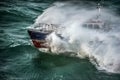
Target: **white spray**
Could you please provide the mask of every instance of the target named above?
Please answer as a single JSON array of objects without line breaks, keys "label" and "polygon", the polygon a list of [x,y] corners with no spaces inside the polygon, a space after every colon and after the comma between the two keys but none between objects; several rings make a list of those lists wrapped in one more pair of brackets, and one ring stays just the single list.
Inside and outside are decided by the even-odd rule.
[{"label": "white spray", "polygon": [[[83,8],[83,10],[80,6],[69,4],[71,3],[55,3],[54,6],[52,6],[44,11],[44,13],[37,18],[35,24],[40,23],[57,24],[61,26],[65,26],[65,30],[64,28],[60,33],[63,38],[64,39],[62,39],[55,34],[55,32],[54,32],[47,37],[47,40],[51,48],[51,50],[53,53],[57,53],[57,54],[69,52],[74,52],[74,54],[81,58],[88,57],[90,58],[91,62],[97,64],[96,67],[99,69],[105,70],[109,72],[118,73],[120,73],[120,51],[119,53],[120,47],[120,39],[119,35],[120,35],[119,31],[120,29],[118,24],[120,20],[118,16],[118,18],[111,14],[110,14],[111,12],[110,11],[106,9],[102,9],[102,13],[101,11],[102,16],[101,16],[104,21],[108,21],[110,20],[112,24],[111,25],[113,26],[109,32],[93,30],[91,29],[86,29],[82,27],[82,24],[86,21],[92,18],[97,14],[97,10],[95,9],[90,10],[90,9]],[[113,23],[116,23],[116,25],[113,25]],[[108,18],[106,17],[111,16]],[[108,25],[107,27],[109,27]]]}]

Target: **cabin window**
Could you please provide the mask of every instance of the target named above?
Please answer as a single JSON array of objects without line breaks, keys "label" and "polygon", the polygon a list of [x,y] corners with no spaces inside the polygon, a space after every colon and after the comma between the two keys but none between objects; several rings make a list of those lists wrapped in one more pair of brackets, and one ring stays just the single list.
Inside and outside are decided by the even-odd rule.
[{"label": "cabin window", "polygon": [[89,28],[93,28],[93,25],[91,24],[88,25]]},{"label": "cabin window", "polygon": [[101,27],[97,24],[95,24],[94,27],[95,29],[99,29]]},{"label": "cabin window", "polygon": [[87,27],[87,24],[84,24],[81,26],[86,27]]}]

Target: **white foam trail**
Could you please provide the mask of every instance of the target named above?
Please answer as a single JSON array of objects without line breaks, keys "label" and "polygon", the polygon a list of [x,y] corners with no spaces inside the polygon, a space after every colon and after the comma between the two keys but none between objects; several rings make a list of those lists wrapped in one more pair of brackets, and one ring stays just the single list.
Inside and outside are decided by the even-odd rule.
[{"label": "white foam trail", "polygon": [[83,28],[82,25],[83,23],[91,18],[93,18],[97,13],[96,9],[89,10],[83,8],[83,9],[79,6],[75,5],[71,5],[68,3],[55,3],[54,6],[52,6],[44,11],[44,13],[37,18],[35,22],[35,24],[40,23],[48,23],[57,24],[61,26],[65,26],[65,29],[61,31],[61,36],[65,38],[62,39],[55,34],[54,32],[47,37],[48,44],[50,45],[52,53],[53,52],[59,54],[59,53],[68,52],[74,52],[77,56],[81,58],[88,57],[90,58],[91,62],[97,64],[96,67],[99,69],[105,70],[109,72],[118,73],[120,73],[120,51],[119,53],[120,47],[120,39],[119,34],[120,36],[119,30],[120,30],[119,26],[118,22],[119,24],[120,19],[114,15],[108,10],[103,8],[101,14],[103,15],[101,16],[104,21],[111,21],[111,23],[112,27],[109,26],[107,26],[107,28],[111,27],[111,31],[107,32],[104,31],[104,29],[101,31],[97,30],[87,29]]}]

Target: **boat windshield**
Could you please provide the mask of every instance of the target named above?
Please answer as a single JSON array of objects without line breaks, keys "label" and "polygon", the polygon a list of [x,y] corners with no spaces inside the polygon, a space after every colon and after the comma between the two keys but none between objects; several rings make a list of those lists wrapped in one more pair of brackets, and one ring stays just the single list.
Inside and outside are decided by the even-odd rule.
[{"label": "boat windshield", "polygon": [[81,26],[85,28],[95,29],[99,29],[103,27],[104,27],[102,23],[86,23]]}]

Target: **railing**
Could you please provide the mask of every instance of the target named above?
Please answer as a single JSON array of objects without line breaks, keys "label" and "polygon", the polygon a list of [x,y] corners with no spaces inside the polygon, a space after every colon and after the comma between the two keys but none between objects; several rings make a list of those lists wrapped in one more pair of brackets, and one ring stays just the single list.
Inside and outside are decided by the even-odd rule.
[{"label": "railing", "polygon": [[62,27],[56,24],[51,24],[39,23],[40,24],[36,24],[35,23],[34,28],[41,31],[55,31],[63,29],[65,27]]}]

